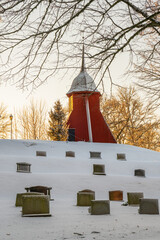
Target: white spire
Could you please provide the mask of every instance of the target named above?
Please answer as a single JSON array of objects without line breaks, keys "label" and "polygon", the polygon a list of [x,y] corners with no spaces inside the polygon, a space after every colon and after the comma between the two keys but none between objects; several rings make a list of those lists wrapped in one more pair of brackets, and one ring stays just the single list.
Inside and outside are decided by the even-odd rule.
[{"label": "white spire", "polygon": [[67,93],[68,94],[72,93],[73,92],[81,92],[86,91],[90,92],[94,91],[95,92],[99,92],[96,88],[96,86],[93,79],[90,76],[86,71],[85,64],[85,59],[84,55],[85,55],[84,45],[84,41],[83,40],[82,55],[82,61],[81,70],[79,74],[73,81],[70,89]]},{"label": "white spire", "polygon": [[85,70],[85,60],[84,53],[85,55],[84,50],[84,39],[83,37],[83,41],[82,54],[82,59],[81,72],[84,72]]}]

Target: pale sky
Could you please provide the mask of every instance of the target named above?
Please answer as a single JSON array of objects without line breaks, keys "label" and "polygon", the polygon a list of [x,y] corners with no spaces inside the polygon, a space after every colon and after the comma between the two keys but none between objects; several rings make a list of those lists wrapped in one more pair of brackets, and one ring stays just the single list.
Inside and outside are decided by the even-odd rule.
[{"label": "pale sky", "polygon": [[[13,113],[15,108],[15,110],[17,110],[21,108],[29,102],[32,97],[36,100],[41,100],[45,101],[49,108],[49,111],[52,106],[53,106],[55,101],[59,99],[63,105],[63,106],[67,105],[68,101],[66,94],[70,87],[72,83],[72,82],[77,75],[67,74],[62,80],[60,76],[54,77],[54,79],[47,82],[31,94],[29,93],[31,92],[24,91],[17,89],[14,85],[9,87],[9,83],[7,86],[1,85],[0,88],[0,102],[3,102],[6,106],[7,104],[9,114]],[[111,70],[112,76],[114,80],[117,84],[126,85],[125,80],[126,79],[122,76],[128,64],[128,59],[125,54],[117,58]],[[105,79],[105,89],[108,94],[110,90],[110,83],[109,79]],[[79,71],[78,69],[77,74],[79,73],[81,65],[80,67],[79,65]],[[129,84],[129,80],[127,80],[127,85]],[[100,92],[101,90],[101,85],[99,88]]]}]

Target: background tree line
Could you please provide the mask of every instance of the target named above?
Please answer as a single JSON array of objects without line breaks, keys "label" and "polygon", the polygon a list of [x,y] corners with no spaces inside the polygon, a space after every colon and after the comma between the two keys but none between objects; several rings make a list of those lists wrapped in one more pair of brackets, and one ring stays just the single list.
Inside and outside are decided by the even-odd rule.
[{"label": "background tree line", "polygon": [[[160,119],[156,113],[157,108],[151,103],[143,103],[142,99],[139,97],[135,88],[132,87],[128,88],[119,88],[118,92],[111,98],[101,98],[101,109],[104,119],[105,119],[118,143],[133,145],[159,151],[160,149]],[[18,112],[14,112],[13,125],[13,138],[18,139],[33,139],[48,140],[63,141],[67,140],[67,134],[68,128],[66,124],[68,113],[59,100],[55,102],[49,112],[45,104],[41,101],[31,100],[29,104],[25,106]],[[11,125],[7,109],[2,103],[0,109],[0,113],[1,117],[0,122],[0,138],[10,138]]]},{"label": "background tree line", "polygon": [[152,102],[148,103],[147,100],[144,104],[142,100],[138,95],[134,87],[130,87],[129,89],[125,88],[119,88],[118,93],[110,99],[102,99],[101,108],[102,106],[102,112],[105,119],[113,133],[118,143],[133,145],[160,151],[160,117],[157,116],[156,109]]},{"label": "background tree line", "polygon": [[[19,111],[15,111],[13,115],[12,124],[12,133],[14,139],[22,139],[49,140],[62,141],[67,140],[67,127],[66,125],[67,111],[62,105],[58,99],[54,104],[52,109],[51,107],[49,113],[45,103],[41,101],[37,101],[32,99],[29,104],[25,106]],[[0,106],[0,138],[4,139],[7,138],[11,138],[11,125],[10,114],[7,113],[7,107],[2,103]]]}]

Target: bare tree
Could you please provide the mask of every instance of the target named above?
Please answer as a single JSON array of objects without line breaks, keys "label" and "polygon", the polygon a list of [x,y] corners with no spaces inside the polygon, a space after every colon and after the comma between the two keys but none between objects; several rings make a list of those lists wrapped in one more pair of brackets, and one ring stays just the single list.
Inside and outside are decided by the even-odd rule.
[{"label": "bare tree", "polygon": [[[157,48],[154,53],[154,57],[153,55],[152,58],[148,58],[147,54],[145,53],[141,53],[139,54],[140,58],[141,61],[142,58],[142,61],[136,62],[138,63],[134,64],[134,69],[128,72],[135,76],[138,77],[138,81],[136,81],[136,85],[147,94],[145,96],[147,100],[149,98],[153,102],[158,105],[160,104],[160,53],[159,48]],[[148,44],[154,47],[152,42],[150,38],[150,40]]]},{"label": "bare tree", "polygon": [[125,88],[120,88],[116,97],[114,96],[110,99],[103,101],[102,106],[102,111],[103,115],[110,127],[118,143],[128,144],[142,147],[149,148],[155,150],[160,150],[160,142],[159,133],[160,129],[159,120],[155,114],[155,109],[152,104],[148,103],[147,104],[143,104],[140,98],[137,94],[135,88],[123,89]]},{"label": "bare tree", "polygon": [[[102,69],[101,82],[117,55],[124,51],[129,51],[134,61],[139,50],[146,52],[148,59],[150,59],[154,56],[154,52],[159,49],[160,29],[160,5],[159,1],[151,0],[81,0],[62,1],[56,0],[9,0],[11,1],[0,0],[0,15],[1,19],[0,26],[0,42],[1,66],[0,79],[5,81],[9,79],[15,83],[21,88],[35,88],[51,77],[60,68],[77,67],[77,59],[74,63],[74,55],[79,56],[80,51],[79,47],[82,40],[82,33],[85,29],[84,37],[87,48],[88,62],[88,66],[94,69],[95,75]],[[154,43],[152,49],[147,43],[147,39],[154,36]],[[72,61],[68,61],[68,49],[71,53]]]},{"label": "bare tree", "polygon": [[14,117],[12,125],[13,127],[13,133],[14,139],[18,139],[19,137],[19,129],[20,131],[19,127],[21,127],[17,124],[19,123],[17,116],[17,112],[15,108],[14,111],[13,117],[14,115]]},{"label": "bare tree", "polygon": [[0,105],[0,138],[3,139],[9,138],[11,136],[9,136],[11,128],[10,120],[9,115],[7,111],[7,107],[2,103]]},{"label": "bare tree", "polygon": [[37,139],[46,140],[47,138],[47,112],[45,104],[42,101],[38,102],[37,102],[32,99],[29,105],[28,106],[24,106],[22,110],[18,115],[18,120],[19,132],[18,134],[20,138],[25,139]]}]

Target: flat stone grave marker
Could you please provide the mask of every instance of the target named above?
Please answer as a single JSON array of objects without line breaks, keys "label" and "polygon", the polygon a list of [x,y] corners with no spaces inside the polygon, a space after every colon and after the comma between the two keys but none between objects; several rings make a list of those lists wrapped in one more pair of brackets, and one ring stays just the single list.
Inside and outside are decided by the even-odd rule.
[{"label": "flat stone grave marker", "polygon": [[91,206],[91,200],[95,200],[95,192],[91,190],[87,189],[80,191],[77,193],[77,206]]},{"label": "flat stone grave marker", "polygon": [[15,163],[17,164],[17,172],[26,173],[30,173],[31,171],[31,164],[29,163],[24,162]]},{"label": "flat stone grave marker", "polygon": [[46,194],[44,195],[49,195],[51,198],[51,193],[50,192],[52,188],[53,187],[39,186],[34,186],[30,187],[26,187],[25,190],[28,192],[38,192]]},{"label": "flat stone grave marker", "polygon": [[93,175],[106,175],[105,172],[105,165],[101,164],[93,164]]},{"label": "flat stone grave marker", "polygon": [[23,196],[22,199],[22,216],[25,217],[30,217],[47,216],[51,216],[50,211],[49,200],[49,196],[44,195],[32,195],[28,196]]},{"label": "flat stone grave marker", "polygon": [[139,214],[159,214],[159,206],[158,199],[152,199],[142,198],[141,200],[140,198],[140,203]]},{"label": "flat stone grave marker", "polygon": [[75,152],[73,151],[66,151],[66,157],[75,157]]},{"label": "flat stone grave marker", "polygon": [[123,191],[119,190],[114,190],[116,191],[109,191],[109,200],[112,201],[123,201]]},{"label": "flat stone grave marker", "polygon": [[46,151],[36,151],[36,156],[46,157],[47,156]]},{"label": "flat stone grave marker", "polygon": [[23,196],[36,195],[44,195],[44,193],[32,192],[27,192],[25,193],[17,193],[16,197],[16,201],[15,206],[18,207],[22,206],[22,198]]},{"label": "flat stone grave marker", "polygon": [[90,206],[89,211],[91,215],[97,215],[110,214],[110,201],[108,200],[92,200],[91,203],[91,208]]},{"label": "flat stone grave marker", "polygon": [[134,176],[143,177],[145,177],[145,170],[141,169],[135,169],[134,174]]},{"label": "flat stone grave marker", "polygon": [[99,159],[101,159],[101,152],[97,152],[93,151],[95,152],[91,151],[90,152],[90,158]]},{"label": "flat stone grave marker", "polygon": [[128,205],[139,205],[139,199],[142,198],[143,198],[143,192],[128,192],[127,195],[128,201]]},{"label": "flat stone grave marker", "polygon": [[117,160],[126,161],[126,154],[122,153],[117,153]]}]

